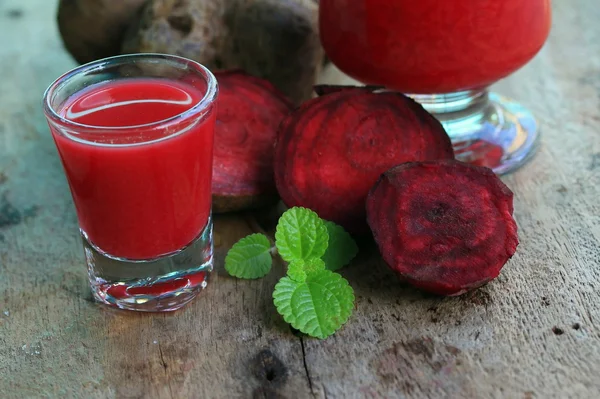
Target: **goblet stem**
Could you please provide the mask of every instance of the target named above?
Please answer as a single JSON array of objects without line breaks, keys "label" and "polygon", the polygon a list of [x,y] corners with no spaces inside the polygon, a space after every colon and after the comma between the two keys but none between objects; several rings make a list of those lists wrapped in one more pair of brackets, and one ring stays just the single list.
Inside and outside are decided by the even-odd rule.
[{"label": "goblet stem", "polygon": [[423,105],[425,109],[436,117],[443,125],[452,141],[457,159],[477,165],[489,167],[499,174],[508,173],[520,167],[532,157],[536,151],[540,136],[537,122],[531,113],[521,105],[513,100],[495,93],[490,93],[487,88],[474,90],[443,94],[417,95],[409,95]]}]

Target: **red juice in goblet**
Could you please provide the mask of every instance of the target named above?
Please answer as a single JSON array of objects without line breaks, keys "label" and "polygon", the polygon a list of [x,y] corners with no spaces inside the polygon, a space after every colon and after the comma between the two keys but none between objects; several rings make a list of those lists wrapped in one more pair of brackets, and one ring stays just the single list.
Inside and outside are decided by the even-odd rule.
[{"label": "red juice in goblet", "polygon": [[550,5],[548,0],[454,0],[450,1],[430,0],[320,0],[322,41],[328,56],[341,70],[358,80],[370,84],[383,84],[389,88],[409,93],[420,94],[447,93],[485,87],[510,74],[528,62],[542,48],[550,29]]},{"label": "red juice in goblet", "polygon": [[[454,143],[457,154],[466,160],[492,167],[498,172],[505,172],[519,166],[533,151],[538,135],[536,122],[528,111],[513,101],[493,93],[488,95],[487,86],[514,72],[529,61],[539,52],[548,36],[551,23],[550,0],[450,0],[321,0],[319,8],[321,41],[329,58],[343,72],[366,84],[381,85],[387,88],[410,94],[441,121]],[[491,156],[492,152],[500,155],[501,160]]]}]

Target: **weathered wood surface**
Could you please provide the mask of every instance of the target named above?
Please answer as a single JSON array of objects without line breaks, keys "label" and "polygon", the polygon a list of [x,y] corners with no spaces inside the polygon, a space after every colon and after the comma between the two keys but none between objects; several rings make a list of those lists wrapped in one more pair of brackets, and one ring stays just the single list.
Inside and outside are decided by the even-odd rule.
[{"label": "weathered wood surface", "polygon": [[[217,269],[208,290],[181,312],[165,315],[130,314],[110,310],[91,303],[72,202],[40,105],[41,93],[54,78],[75,64],[61,47],[54,22],[55,0],[0,0],[0,257],[0,398],[125,398],[229,398],[240,397],[339,398],[466,397],[489,398],[600,398],[600,125],[600,8],[595,0],[563,0],[554,2],[555,18],[552,36],[541,54],[525,68],[497,86],[499,91],[520,99],[538,115],[544,131],[543,145],[535,160],[505,180],[516,193],[515,211],[522,239],[518,252],[497,280],[474,293],[455,299],[431,298],[399,283],[386,269],[372,247],[363,248],[361,257],[344,272],[358,295],[356,312],[346,327],[326,341],[295,337],[273,308],[270,295],[282,267],[263,280],[247,282],[228,278],[222,268],[223,254],[232,243],[258,226],[251,214],[217,218]],[[338,81],[342,78],[334,71],[327,71],[323,80]]]}]

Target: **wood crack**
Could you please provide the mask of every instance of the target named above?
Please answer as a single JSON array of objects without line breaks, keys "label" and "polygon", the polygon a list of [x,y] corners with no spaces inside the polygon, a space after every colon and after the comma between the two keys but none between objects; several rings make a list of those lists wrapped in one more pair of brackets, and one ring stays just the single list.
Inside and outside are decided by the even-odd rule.
[{"label": "wood crack", "polygon": [[162,350],[160,343],[158,345],[160,357],[161,364],[165,371],[166,373],[166,369],[168,368],[168,366],[165,361],[164,358]]},{"label": "wood crack", "polygon": [[168,384],[170,397],[173,399],[174,397],[170,379],[167,370],[168,366],[164,359],[164,357],[162,349],[160,342],[159,341],[158,346],[159,351],[161,366],[162,366],[165,373],[166,379]]},{"label": "wood crack", "polygon": [[313,397],[316,397],[314,390],[312,381],[306,359],[306,351],[303,338],[299,336],[299,339],[301,344],[302,354],[303,365],[308,382],[310,391]]}]

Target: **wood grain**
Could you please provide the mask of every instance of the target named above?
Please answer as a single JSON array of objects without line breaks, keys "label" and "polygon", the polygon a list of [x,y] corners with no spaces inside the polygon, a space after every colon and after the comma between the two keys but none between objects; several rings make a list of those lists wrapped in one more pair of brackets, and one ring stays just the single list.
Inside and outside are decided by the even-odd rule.
[{"label": "wood grain", "polygon": [[[496,86],[501,93],[516,97],[537,114],[543,129],[543,146],[533,162],[503,180],[516,192],[515,215],[520,228],[521,245],[498,279],[479,290],[459,298],[443,299],[427,296],[398,282],[385,268],[372,243],[363,243],[360,257],[343,272],[357,292],[357,308],[349,323],[331,339],[322,341],[295,336],[276,313],[269,296],[283,269],[279,264],[268,278],[257,281],[239,281],[226,276],[221,265],[227,248],[240,237],[263,226],[269,229],[269,215],[234,214],[216,219],[217,267],[208,289],[182,311],[165,316],[116,312],[93,303],[90,298],[72,203],[56,151],[44,121],[40,101],[44,89],[54,78],[75,65],[60,44],[54,18],[56,2],[39,0],[0,0],[0,185],[0,396],[6,398],[235,398],[239,397],[344,398],[472,397],[477,398],[600,398],[600,127],[600,9],[594,0],[555,0],[553,32],[545,48],[528,66]],[[350,82],[330,67],[321,78],[325,82]]]}]

